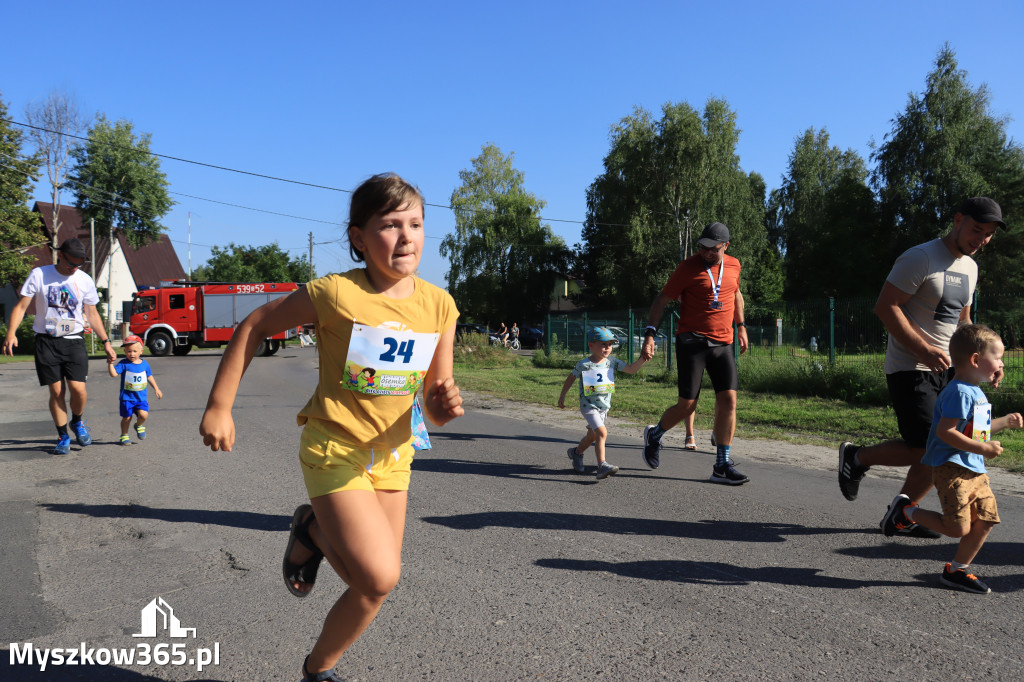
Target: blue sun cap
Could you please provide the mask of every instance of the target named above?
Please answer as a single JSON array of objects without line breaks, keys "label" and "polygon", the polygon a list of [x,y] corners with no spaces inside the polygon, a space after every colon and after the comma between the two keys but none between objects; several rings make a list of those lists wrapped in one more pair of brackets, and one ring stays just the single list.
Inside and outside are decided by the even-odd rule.
[{"label": "blue sun cap", "polygon": [[592,342],[597,341],[601,342],[614,341],[615,339],[614,335],[605,327],[593,327],[588,334],[588,341]]}]

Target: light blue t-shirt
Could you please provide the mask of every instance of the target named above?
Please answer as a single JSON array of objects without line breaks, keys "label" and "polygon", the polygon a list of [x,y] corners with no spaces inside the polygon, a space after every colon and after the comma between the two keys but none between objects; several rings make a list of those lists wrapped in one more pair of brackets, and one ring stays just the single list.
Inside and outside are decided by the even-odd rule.
[{"label": "light blue t-shirt", "polygon": [[944,418],[958,418],[957,430],[966,434],[968,425],[973,429],[975,406],[988,404],[988,400],[979,387],[954,379],[942,390],[937,398],[933,414],[932,422],[922,463],[931,466],[939,466],[947,462],[952,462],[978,473],[986,473],[985,456],[956,449],[943,441],[937,435],[939,421]]},{"label": "light blue t-shirt", "polygon": [[610,409],[611,396],[614,391],[614,371],[624,369],[627,364],[614,356],[610,356],[599,363],[593,363],[588,357],[579,361],[571,372],[579,380],[580,410],[590,408],[605,411]]}]

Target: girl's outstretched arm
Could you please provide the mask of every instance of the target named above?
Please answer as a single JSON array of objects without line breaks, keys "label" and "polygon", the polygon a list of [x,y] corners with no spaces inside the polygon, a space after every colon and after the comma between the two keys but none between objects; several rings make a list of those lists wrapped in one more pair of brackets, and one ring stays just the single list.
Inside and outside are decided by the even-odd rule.
[{"label": "girl's outstretched arm", "polygon": [[455,330],[454,326],[442,333],[426,376],[424,391],[424,411],[433,424],[441,426],[455,418],[463,415],[462,400],[459,389],[453,379],[453,355]]},{"label": "girl's outstretched arm", "polygon": [[261,342],[267,338],[290,328],[317,321],[316,311],[306,290],[302,287],[286,297],[279,298],[260,307],[247,316],[235,331],[225,351],[217,371],[200,427],[203,442],[214,451],[221,450],[230,451],[234,444],[235,430],[231,411],[241,379]]}]

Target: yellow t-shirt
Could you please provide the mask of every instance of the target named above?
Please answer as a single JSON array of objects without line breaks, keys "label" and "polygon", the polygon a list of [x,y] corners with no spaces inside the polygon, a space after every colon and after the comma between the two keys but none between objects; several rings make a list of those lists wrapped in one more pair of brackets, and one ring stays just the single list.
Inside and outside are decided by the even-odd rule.
[{"label": "yellow t-shirt", "polygon": [[318,316],[316,331],[319,356],[319,381],[316,391],[296,418],[300,426],[312,419],[343,443],[357,447],[396,447],[411,440],[411,415],[414,396],[371,395],[346,389],[342,382],[348,381],[346,365],[354,323],[364,326],[408,332],[439,334],[449,330],[455,323],[459,314],[454,301],[447,292],[419,278],[414,278],[415,292],[405,299],[393,299],[378,293],[369,285],[364,269],[354,269],[342,274],[334,274],[308,282],[306,288]]}]

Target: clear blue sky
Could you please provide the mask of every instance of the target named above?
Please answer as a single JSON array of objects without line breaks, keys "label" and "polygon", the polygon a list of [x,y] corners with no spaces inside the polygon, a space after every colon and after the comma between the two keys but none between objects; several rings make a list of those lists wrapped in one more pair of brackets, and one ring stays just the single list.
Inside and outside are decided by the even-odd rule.
[{"label": "clear blue sky", "polygon": [[[938,50],[949,40],[973,85],[989,84],[994,114],[1011,118],[1024,116],[1024,85],[1017,42],[1024,31],[1024,2],[879,2],[535,2],[365,3],[179,2],[175,3],[103,2],[88,4],[46,1],[4,4],[0,14],[6,29],[0,47],[0,93],[15,119],[24,120],[25,105],[58,87],[75,94],[85,113],[130,119],[138,131],[151,133],[154,152],[253,172],[350,190],[374,172],[394,170],[420,186],[429,203],[447,205],[461,171],[488,141],[512,153],[529,189],[548,203],[543,213],[553,227],[571,246],[579,241],[587,187],[601,171],[611,126],[638,106],[657,112],[663,103],[685,101],[700,110],[710,96],[725,98],[736,112],[742,132],[738,149],[743,170],[761,172],[771,189],[779,185],[795,138],[810,126],[827,128],[833,144],[868,156],[870,140],[881,141],[912,92],[920,92]],[[205,262],[211,245],[277,243],[297,255],[306,252],[309,232],[314,233],[314,264],[320,274],[351,268],[340,226],[347,212],[347,193],[308,188],[165,160],[162,164],[178,205],[163,220],[186,268],[187,214],[192,212],[192,266]],[[439,240],[453,228],[453,216],[446,209],[428,208],[422,276],[443,287],[447,267],[438,254]],[[300,217],[286,218],[187,197],[183,194]],[[1009,132],[1017,140],[1024,138],[1022,121],[1010,121]],[[37,185],[37,198],[47,199],[46,180]]]}]

